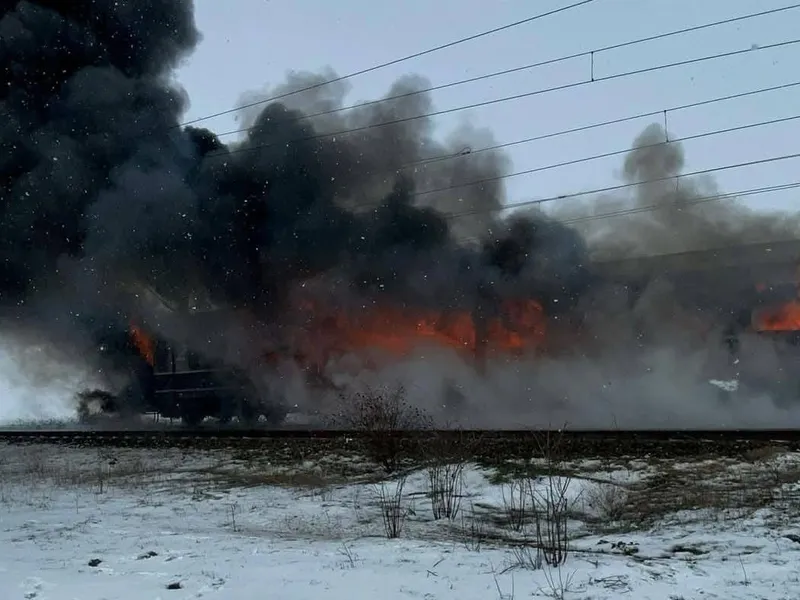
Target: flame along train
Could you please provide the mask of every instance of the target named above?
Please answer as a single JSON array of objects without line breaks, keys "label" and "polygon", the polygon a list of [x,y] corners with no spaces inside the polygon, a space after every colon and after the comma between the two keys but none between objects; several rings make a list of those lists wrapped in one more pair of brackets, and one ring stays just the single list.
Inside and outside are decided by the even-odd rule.
[{"label": "flame along train", "polygon": [[[729,273],[715,282],[713,269],[695,273],[680,268],[670,274],[661,268],[662,273],[674,280],[676,293],[690,306],[710,306],[730,323],[718,342],[728,350],[729,364],[715,367],[709,378],[720,383],[720,396],[727,397],[742,390],[767,393],[780,403],[797,402],[800,398],[800,299],[795,276],[782,277],[784,282],[766,286],[749,283],[748,272],[737,278]],[[129,384],[119,396],[102,395],[102,412],[155,413],[168,418],[178,418],[190,426],[196,426],[210,416],[225,424],[235,419],[244,424],[254,424],[262,418],[272,425],[279,426],[285,421],[288,412],[286,398],[271,397],[262,386],[257,386],[244,371],[204,357],[184,346],[177,345],[157,336],[148,335],[135,327],[122,327],[117,333],[123,337],[102,342],[104,347],[116,346],[116,351],[107,353],[116,357],[116,369],[127,369],[131,375]],[[739,337],[748,331],[777,340],[773,368],[765,371],[740,354]],[[646,269],[643,274],[629,273],[617,265],[610,265],[610,274],[619,274],[618,281],[624,284],[632,307],[641,296],[656,269]],[[212,324],[216,310],[196,312],[198,331],[207,331]],[[310,383],[315,387],[335,390],[335,385],[316,372],[308,372]],[[119,353],[120,344],[127,350]]]},{"label": "flame along train", "polygon": [[[126,343],[130,351],[127,355],[127,367],[131,375],[129,382],[119,396],[104,395],[102,411],[128,414],[155,413],[165,418],[181,419],[186,426],[194,427],[211,417],[221,425],[235,420],[246,426],[253,426],[263,419],[269,426],[280,427],[288,415],[286,399],[272,396],[253,383],[246,372],[217,361],[208,360],[187,348],[144,333],[134,326],[126,334]],[[709,383],[717,387],[722,401],[742,392],[766,392],[779,404],[794,403],[800,399],[800,331],[776,327],[772,329],[754,326],[754,310],[742,310],[721,337],[720,344],[728,350],[729,360],[709,374]],[[739,337],[742,332],[754,331],[782,342],[775,345],[777,364],[767,372],[752,367],[747,359],[740,360]],[[309,382],[316,387],[335,390],[333,383],[318,377]]]}]

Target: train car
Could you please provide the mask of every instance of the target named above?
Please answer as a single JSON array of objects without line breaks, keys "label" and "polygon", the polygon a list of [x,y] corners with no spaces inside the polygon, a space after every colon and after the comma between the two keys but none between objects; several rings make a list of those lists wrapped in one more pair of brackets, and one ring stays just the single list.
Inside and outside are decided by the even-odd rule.
[{"label": "train car", "polygon": [[624,289],[631,309],[655,281],[668,285],[670,297],[689,310],[693,308],[701,309],[710,315],[710,321],[716,325],[725,324],[725,329],[718,343],[728,353],[721,361],[716,353],[707,370],[710,384],[718,388],[720,399],[726,401],[737,395],[770,397],[775,403],[786,406],[800,401],[800,300],[798,294],[800,246],[797,242],[772,243],[603,262],[595,265],[605,281],[612,282]]},{"label": "train car", "polygon": [[[127,356],[128,383],[116,397],[103,392],[94,392],[85,396],[85,403],[99,403],[99,412],[116,413],[129,417],[149,413],[172,419],[181,419],[187,426],[197,426],[210,417],[222,425],[235,421],[243,425],[253,426],[262,419],[270,426],[281,426],[288,412],[283,398],[270,397],[264,386],[257,386],[245,370],[202,356],[185,345],[177,344],[155,336],[147,336],[138,328],[133,327],[130,332],[131,344],[135,351]],[[89,412],[84,405],[80,412],[86,416]]]},{"label": "train car", "polygon": [[[181,419],[187,426],[196,426],[211,417],[220,423],[228,423],[235,420],[244,425],[253,425],[263,419],[271,426],[281,426],[287,415],[285,399],[269,391],[269,386],[257,384],[245,368],[214,358],[225,347],[227,327],[232,316],[223,309],[206,306],[199,308],[192,302],[183,304],[192,308],[176,309],[150,288],[139,286],[133,291],[149,303],[148,308],[158,323],[162,318],[174,324],[179,322],[183,332],[191,332],[191,343],[179,343],[156,327],[147,327],[139,323],[87,324],[93,330],[100,349],[101,363],[109,373],[127,374],[127,383],[117,395],[102,391],[93,391],[82,396],[78,414],[83,417],[93,413],[115,413],[128,418],[148,413],[172,419]],[[258,377],[269,377],[270,363],[265,359],[259,370]],[[212,352],[211,340],[215,341],[216,352]]]},{"label": "train car", "polygon": [[186,347],[160,340],[155,343],[153,358],[148,381],[139,381],[147,391],[147,403],[152,410],[165,417],[182,419],[187,425],[196,426],[211,416],[221,423],[227,423],[235,419],[241,424],[254,425],[263,417],[269,425],[281,425],[288,414],[282,399],[265,397],[267,391],[258,388],[243,369],[205,358]]}]

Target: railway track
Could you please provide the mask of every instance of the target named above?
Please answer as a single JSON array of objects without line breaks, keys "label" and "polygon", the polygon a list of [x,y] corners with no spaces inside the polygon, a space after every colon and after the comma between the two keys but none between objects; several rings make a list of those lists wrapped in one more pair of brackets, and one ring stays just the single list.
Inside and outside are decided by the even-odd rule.
[{"label": "railway track", "polygon": [[288,429],[281,430],[224,428],[192,429],[170,429],[86,430],[0,430],[0,442],[12,444],[57,444],[74,447],[136,447],[140,448],[233,449],[307,448],[314,452],[368,449],[378,446],[389,447],[408,454],[421,454],[459,449],[474,456],[495,459],[534,456],[556,451],[563,456],[653,456],[743,455],[759,447],[774,446],[795,451],[800,449],[800,429],[770,430],[630,430],[626,431],[578,430],[551,431],[537,430],[457,430],[381,432],[330,430]]}]

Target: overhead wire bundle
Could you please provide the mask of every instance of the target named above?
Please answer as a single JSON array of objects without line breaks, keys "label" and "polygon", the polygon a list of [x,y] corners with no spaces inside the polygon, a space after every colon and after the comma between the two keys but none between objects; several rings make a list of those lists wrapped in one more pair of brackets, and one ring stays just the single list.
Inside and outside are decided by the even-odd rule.
[{"label": "overhead wire bundle", "polygon": [[[375,100],[298,115],[295,120],[312,122],[317,118],[371,107],[411,97],[582,58],[589,59],[587,76],[583,80],[423,113],[335,131],[316,133],[294,139],[227,147],[207,155],[207,159],[226,158],[243,153],[253,153],[279,146],[312,142],[324,139],[335,139],[376,129],[514,101],[566,90],[585,88],[601,82],[629,78],[648,73],[794,46],[800,43],[800,38],[712,54],[605,75],[595,74],[594,59],[601,53],[795,10],[800,8],[800,4],[792,4],[612,44],[584,51],[386,97]],[[654,110],[641,112],[599,122],[480,147],[466,147],[458,152],[421,158],[401,166],[400,171],[417,169],[440,162],[464,159],[477,155],[651,117],[662,117],[665,126],[670,113],[793,88],[800,86],[799,80]],[[432,53],[442,49],[490,35],[548,16],[590,3],[578,2],[570,5],[344,75],[187,121],[181,125],[190,125],[257,106],[265,105]],[[419,198],[486,184],[629,153],[630,147],[620,149],[461,183],[414,191],[411,195]],[[627,183],[521,202],[498,208],[477,209],[447,214],[448,220],[482,213],[540,205],[566,199],[628,189],[642,184]],[[672,144],[795,121],[800,115],[770,119],[664,140]],[[795,159],[798,154],[788,154],[711,168],[664,178],[676,180],[751,166]],[[639,207],[569,220],[575,222],[635,214],[660,208],[655,205],[649,208]],[[742,196],[792,189],[793,183],[749,188],[740,192]],[[218,133],[218,137],[252,132],[251,126]],[[738,194],[716,194],[707,200],[730,198]],[[368,208],[372,202],[352,208]]]}]

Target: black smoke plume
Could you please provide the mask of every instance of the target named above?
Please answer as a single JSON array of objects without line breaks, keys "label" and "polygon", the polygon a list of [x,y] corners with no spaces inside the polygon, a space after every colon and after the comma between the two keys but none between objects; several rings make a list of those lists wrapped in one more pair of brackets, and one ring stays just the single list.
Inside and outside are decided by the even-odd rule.
[{"label": "black smoke plume", "polygon": [[[491,141],[490,134],[465,126],[445,143],[436,142],[432,120],[421,116],[433,109],[424,79],[403,77],[386,94],[402,98],[312,118],[307,116],[341,107],[347,90],[344,82],[266,105],[246,116],[249,129],[241,141],[225,144],[207,129],[179,126],[188,99],[170,78],[172,70],[199,41],[189,0],[47,2],[30,0],[4,3],[0,20],[2,155],[0,159],[0,288],[6,308],[24,305],[67,332],[76,323],[96,331],[123,326],[137,309],[131,297],[131,284],[144,284],[180,304],[199,289],[216,305],[245,310],[266,324],[278,319],[293,283],[323,276],[356,297],[397,304],[474,309],[486,299],[516,294],[539,296],[550,305],[571,306],[586,284],[584,244],[571,230],[543,218],[521,217],[505,224],[495,215],[503,200],[501,177],[510,165],[503,155],[489,152],[447,161],[435,160]],[[291,74],[285,87],[293,89],[332,75]],[[481,186],[457,187],[483,178],[495,180]],[[389,126],[370,126],[409,119]],[[336,134],[357,127],[357,133]]]},{"label": "black smoke plume", "polygon": [[[287,326],[283,310],[294,302],[291,290],[305,284],[356,310],[375,303],[492,313],[504,299],[519,297],[540,299],[548,315],[583,319],[588,331],[568,355],[531,363],[497,364],[479,378],[464,364],[446,358],[393,365],[387,375],[430,383],[423,395],[446,380],[442,397],[452,397],[482,425],[502,425],[542,414],[581,415],[586,421],[607,422],[610,409],[596,399],[617,403],[630,425],[652,418],[651,406],[668,406],[677,392],[705,395],[703,367],[714,344],[669,321],[678,313],[670,287],[650,287],[632,306],[629,291],[602,287],[592,273],[590,250],[618,256],[637,250],[667,250],[696,238],[727,240],[752,230],[750,216],[734,211],[695,220],[678,211],[643,216],[637,225],[588,237],[535,211],[504,220],[498,211],[504,204],[502,176],[510,172],[510,160],[500,152],[471,153],[471,149],[492,145],[491,133],[465,125],[443,143],[436,138],[433,122],[422,115],[433,110],[425,79],[409,75],[396,81],[383,100],[342,112],[349,86],[343,81],[243,111],[243,138],[227,143],[205,128],[180,126],[189,100],[172,78],[173,70],[199,42],[191,0],[1,0],[0,5],[0,301],[4,328],[48,343],[82,360],[97,343],[126,347],[130,319],[146,321],[201,350],[248,364],[254,339],[276,338],[278,346]],[[215,338],[209,324],[195,329],[144,301],[149,289],[183,309],[200,296],[238,316],[222,322]],[[631,182],[679,171],[684,158],[679,147],[670,145],[631,152],[624,173]],[[335,77],[327,71],[318,74],[292,73],[283,86],[251,96],[270,96]],[[635,204],[677,200],[661,187],[644,187]],[[655,344],[646,352],[640,332],[649,327]],[[682,187],[679,204],[698,194],[695,187]],[[761,219],[757,231],[781,229]],[[637,146],[659,134],[649,128]]]}]

